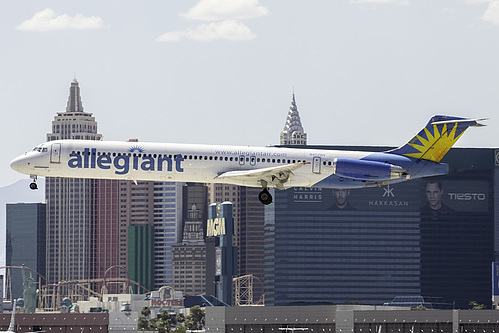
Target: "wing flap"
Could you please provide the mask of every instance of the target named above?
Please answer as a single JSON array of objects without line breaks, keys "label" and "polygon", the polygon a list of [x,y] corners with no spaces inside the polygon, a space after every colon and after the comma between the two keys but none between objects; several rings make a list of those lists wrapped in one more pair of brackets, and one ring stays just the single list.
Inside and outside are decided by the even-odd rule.
[{"label": "wing flap", "polygon": [[279,189],[284,189],[284,184],[294,176],[293,171],[311,162],[300,162],[298,163],[288,164],[280,166],[247,170],[240,170],[224,172],[215,177],[215,179],[226,180],[233,180],[242,182],[253,181],[256,183],[260,183],[261,186],[265,188],[270,185]]}]

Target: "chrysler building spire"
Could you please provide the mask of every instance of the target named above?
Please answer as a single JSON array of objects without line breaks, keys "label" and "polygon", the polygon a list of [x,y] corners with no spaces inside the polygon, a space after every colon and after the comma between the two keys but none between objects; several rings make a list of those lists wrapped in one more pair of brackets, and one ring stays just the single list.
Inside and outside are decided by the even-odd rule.
[{"label": "chrysler building spire", "polygon": [[76,76],[71,83],[70,92],[68,99],[66,110],[66,112],[83,112],[83,108],[80,93],[79,83],[78,83]]},{"label": "chrysler building spire", "polygon": [[291,105],[289,110],[284,128],[280,135],[280,145],[306,145],[307,141],[307,135],[304,130],[302,126],[298,110],[296,104],[294,91]]}]

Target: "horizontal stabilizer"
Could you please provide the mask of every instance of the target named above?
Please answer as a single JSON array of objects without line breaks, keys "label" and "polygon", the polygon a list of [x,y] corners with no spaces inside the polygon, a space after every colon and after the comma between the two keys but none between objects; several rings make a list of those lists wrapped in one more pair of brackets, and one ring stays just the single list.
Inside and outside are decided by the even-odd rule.
[{"label": "horizontal stabilizer", "polygon": [[482,127],[487,125],[478,123],[478,121],[481,121],[488,120],[488,118],[478,118],[476,119],[470,119],[452,120],[438,121],[432,122],[432,125],[436,125],[447,124],[452,123],[450,124],[457,123],[470,123],[469,127]]}]

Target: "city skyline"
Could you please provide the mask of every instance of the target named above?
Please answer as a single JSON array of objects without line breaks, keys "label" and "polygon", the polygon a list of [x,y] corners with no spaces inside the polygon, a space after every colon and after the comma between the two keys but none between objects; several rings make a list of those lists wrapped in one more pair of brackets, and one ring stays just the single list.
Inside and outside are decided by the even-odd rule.
[{"label": "city skyline", "polygon": [[[59,112],[54,119],[52,128],[53,128],[52,133],[47,133],[47,138],[51,140],[59,138],[59,136],[66,137],[80,138],[85,136],[89,136],[93,138],[99,138],[101,134],[98,134],[97,129],[97,124],[94,120],[91,113],[84,112],[81,106],[81,101],[78,87],[78,83],[75,78],[71,84],[70,92],[70,96],[68,100],[68,106],[65,112]],[[431,222],[429,225],[434,222],[434,217],[432,217],[428,220],[426,220],[422,217],[429,218],[429,217],[425,215],[419,215],[419,212],[415,214],[409,214],[413,220],[408,219],[404,217],[403,219],[399,221],[393,216],[391,216],[395,218],[392,222],[398,223],[401,221],[405,223],[409,222],[409,224],[403,226],[404,228],[409,227],[413,243],[407,243],[407,239],[402,243],[409,256],[406,257],[402,256],[400,251],[393,252],[399,260],[401,260],[402,265],[406,265],[410,268],[409,271],[416,272],[417,270],[416,266],[419,267],[419,259],[422,264],[423,262],[423,253],[428,253],[423,251],[428,249],[433,250],[432,246],[434,245],[427,242],[428,230],[421,227],[419,234],[416,227],[419,222]],[[338,204],[340,200],[340,197],[335,195],[337,194],[333,192],[327,195],[322,193],[317,195],[314,193],[311,195],[307,195],[306,201],[309,208],[313,210],[320,206],[323,208],[329,206],[325,211],[335,211],[339,209],[345,209],[353,212],[357,212],[359,201],[355,201],[353,205],[330,206],[328,201],[323,201],[323,199],[328,196],[334,195],[336,204]],[[492,226],[491,221],[494,221],[489,217],[493,216],[490,210],[488,205],[491,201],[491,198],[483,204],[479,204],[473,203],[465,207],[461,202],[460,204],[461,208],[464,208],[466,213],[467,211],[466,209],[471,210],[468,212],[474,212],[474,215],[480,215],[476,212],[484,210],[488,213],[481,217],[483,219],[477,222],[482,222],[482,231],[487,229],[485,234],[489,236],[493,234],[488,230]],[[471,165],[466,167],[461,166],[456,160],[448,161],[452,167],[462,173],[464,169],[467,172],[478,172],[477,174],[481,175],[485,177],[485,174],[481,168],[483,165],[487,165],[491,169],[490,165],[482,163],[479,165],[471,160],[466,162]],[[484,254],[492,254],[491,250],[494,244],[491,241],[492,237],[488,237],[486,242],[479,242],[485,244],[480,248],[474,247],[473,251],[480,252],[480,257],[484,258],[486,265],[481,265],[480,268],[482,271],[484,266],[485,267],[484,271],[488,272],[489,266],[489,261]],[[286,124],[288,124],[290,118],[295,120],[292,122],[295,126],[289,126],[294,128],[299,130],[300,138],[305,138],[301,135],[305,132],[298,117],[297,109],[294,96],[293,97]],[[161,186],[170,184],[160,184],[156,183],[154,184],[150,184],[155,186],[154,191],[154,208],[168,208],[169,203],[162,206],[156,206],[156,203],[163,202],[169,202],[171,201],[158,199],[155,193],[172,190],[176,192],[174,188],[171,189],[161,188],[156,189],[156,185]],[[277,192],[280,194],[276,196],[279,197],[288,196],[293,197],[293,200],[299,205],[295,205],[298,209],[302,199],[300,194],[293,193],[293,191],[304,191],[304,188],[292,189],[294,190],[283,192]],[[148,200],[138,199],[138,197],[151,197],[150,193],[142,192],[140,191],[145,191],[149,192],[153,189],[145,189],[137,188],[136,195],[137,198],[131,200],[131,201],[141,205]],[[296,219],[295,213],[293,213],[293,207],[288,213],[294,216],[289,220],[296,220],[301,222],[299,223],[305,223],[303,227],[295,228],[291,228],[295,233],[301,237],[301,230],[310,225],[304,221],[300,218]],[[412,293],[417,293],[419,289],[423,290],[423,287],[427,288],[427,286],[422,283],[418,285],[416,282],[419,278],[417,274],[410,277],[413,284],[411,287]],[[430,265],[426,265],[430,268],[425,271],[421,270],[421,277],[423,274],[428,274],[429,278],[424,281],[432,281],[431,287],[435,283],[431,280],[434,279],[433,274],[439,271]],[[420,201],[422,197],[415,196],[411,197],[414,202],[418,201],[415,206],[411,204],[407,200],[407,204],[401,205],[401,207],[412,207],[408,210],[410,211],[416,206],[418,210],[422,205]],[[156,222],[168,222],[168,219],[162,220],[161,219],[157,220],[156,219],[158,211],[155,210],[154,219],[154,223],[157,228],[155,228],[156,233],[162,225],[163,226],[169,227],[164,224],[160,224],[156,225]],[[64,192],[62,191],[53,191],[54,186],[60,186],[58,185],[47,182],[47,198],[55,192]],[[262,226],[259,219],[255,219],[253,225],[248,224],[247,230],[251,230],[253,228],[261,228]],[[285,199],[284,202],[279,203],[276,201],[275,207],[279,207],[281,209],[288,210],[287,206],[289,199]],[[421,247],[421,258],[413,257],[414,253],[414,248],[418,246],[419,243]],[[414,193],[423,192],[417,190],[418,183],[412,183],[411,181],[410,193]],[[473,184],[482,186],[484,184],[490,183],[492,182],[485,179],[479,184],[475,180],[475,183],[471,182],[467,185],[473,187]],[[382,237],[386,237],[387,225],[378,225],[381,227],[380,234]],[[151,220],[146,218],[146,215],[138,214],[140,215],[136,215],[137,222],[145,220],[149,220],[149,224]],[[275,246],[271,251],[277,251],[277,246],[280,241],[280,237],[275,236],[270,238],[275,239]],[[483,201],[489,195],[494,191],[483,189]],[[277,301],[281,302],[282,300],[278,299],[277,288],[275,288],[276,292],[276,296],[275,299],[271,297],[269,299],[273,305],[273,301],[277,302]],[[125,195],[121,194],[120,204],[120,208],[125,208],[122,204],[128,200],[123,200]],[[276,274],[274,279],[271,280],[277,282],[282,282],[281,278]],[[277,223],[279,219],[270,217],[268,221],[271,222]],[[73,181],[65,185],[63,187],[68,185],[75,188],[80,185],[73,184]],[[459,249],[463,251],[469,250],[463,244]],[[489,162],[491,159],[493,150],[489,148]],[[253,235],[257,237],[259,241],[261,239],[261,234],[254,233]],[[47,207],[50,212],[51,200],[47,200],[48,205]],[[312,199],[318,201],[314,204],[307,201],[311,199],[312,196]],[[481,278],[485,277],[489,278],[489,274],[480,274]],[[312,244],[318,248],[320,244],[325,245],[321,243],[317,243],[313,242]],[[165,255],[168,251],[166,248],[166,251],[161,251],[161,255],[166,257]],[[50,181],[61,181],[64,179],[55,179],[51,178]],[[452,196],[446,200],[451,200],[456,199],[456,196]],[[294,236],[285,239],[291,240],[294,244]],[[461,153],[465,150],[457,150],[453,153]],[[121,223],[126,221],[121,219],[121,218],[125,216],[120,216],[120,225],[122,225]],[[86,229],[86,221],[82,225],[82,229]],[[324,237],[323,230],[319,233],[320,237]],[[475,228],[477,221],[473,221],[473,228]],[[306,189],[306,191],[314,192],[314,189]],[[385,268],[379,266],[383,274]],[[460,307],[467,306],[462,301]],[[445,212],[449,213],[450,212],[449,208],[446,208]],[[473,154],[465,153],[469,156],[473,156],[477,154]],[[323,189],[316,189],[318,194]],[[445,187],[451,182],[449,181],[445,183]],[[178,198],[179,197],[179,193],[176,193],[175,197]],[[342,251],[332,251],[332,253],[338,253]],[[380,298],[376,298],[376,302],[380,302]],[[372,224],[367,220],[369,226],[372,227]],[[448,262],[452,264],[452,260],[445,260]],[[366,189],[361,193],[368,193]],[[367,216],[361,212],[360,213],[361,216]],[[49,217],[54,214],[49,213],[47,216]],[[402,234],[406,236],[409,234],[403,232]],[[485,283],[486,287],[490,285],[490,283]],[[462,161],[465,159],[459,158],[458,161]],[[78,131],[74,132],[70,129],[75,129]],[[182,230],[179,228],[175,228],[180,232]],[[286,250],[286,255],[289,255],[287,248]],[[84,216],[85,214],[73,214],[76,215],[80,215]],[[371,232],[369,237],[374,237]],[[257,247],[264,248],[261,244]],[[321,267],[321,272],[326,271]],[[81,120],[87,118],[86,122]],[[245,195],[241,193],[242,199]],[[343,250],[344,244],[340,246]],[[382,243],[383,246],[387,246],[385,243]],[[251,263],[248,260],[248,267]],[[460,178],[460,183],[464,180]],[[130,181],[126,185],[131,185]],[[71,191],[76,192],[76,190],[71,189]],[[448,234],[447,229],[444,234]],[[276,263],[278,263],[277,256],[276,257]],[[409,288],[409,285],[405,285],[405,287]],[[430,201],[429,196],[426,200]],[[363,242],[362,238],[358,241]],[[368,274],[372,275],[371,270]],[[296,143],[300,145],[301,141]],[[324,203],[327,203],[327,206],[324,206]],[[330,215],[330,213],[325,213],[326,215]],[[247,249],[252,248],[249,245]],[[48,237],[51,238],[59,238],[57,237]],[[164,217],[168,217],[167,213]],[[309,260],[307,255],[307,257],[307,263]],[[290,273],[286,275],[292,276]],[[455,295],[454,291],[451,295]],[[288,126],[285,126],[285,130],[288,127]],[[76,178],[74,181],[79,181]],[[132,193],[131,197],[135,196]],[[361,221],[356,221],[357,224]],[[324,226],[319,227],[324,229]],[[50,246],[47,249],[49,252]],[[482,282],[481,286],[485,285]],[[491,173],[489,171],[489,178]],[[274,229],[276,233],[277,231],[277,229]],[[261,266],[261,259],[259,262]],[[401,268],[402,267],[398,267],[397,270]],[[74,205],[77,206],[83,206],[81,205]],[[385,221],[386,217],[382,220]],[[393,296],[398,295],[395,293]],[[448,177],[452,177],[452,173],[451,175]],[[374,189],[378,191],[378,188]],[[170,196],[169,194],[164,196]],[[368,206],[371,206],[370,202]],[[139,210],[135,211],[139,213]],[[112,222],[110,219],[108,222]],[[465,220],[460,222],[466,222]],[[179,234],[176,231],[175,234]],[[286,234],[292,234],[287,232]],[[267,238],[270,235],[266,235]],[[66,238],[65,236],[60,238]],[[156,236],[155,238],[155,244],[156,242]],[[424,243],[423,240],[427,240]],[[449,253],[455,253],[450,251]],[[315,257],[321,257],[320,255]],[[378,258],[374,259],[378,261]],[[85,265],[79,265],[82,267]],[[299,264],[298,267],[302,267]],[[478,148],[476,151],[479,152]],[[277,208],[275,211],[278,212]],[[443,207],[442,205],[439,209]],[[382,239],[383,242],[386,241]],[[472,256],[474,254],[472,251]],[[443,265],[438,265],[438,267]],[[294,267],[294,272],[296,269]],[[325,281],[330,281],[329,279]],[[372,302],[374,300],[369,300]],[[236,209],[239,211],[239,208]],[[123,210],[120,211],[123,213]],[[308,216],[308,213],[305,214]],[[405,268],[402,270],[405,271]],[[60,205],[61,207],[64,205]],[[335,216],[333,212],[333,216]],[[421,217],[421,221],[419,220]],[[76,234],[73,236],[77,236]],[[241,240],[241,244],[243,243]],[[440,244],[440,240],[438,243]],[[155,254],[157,253],[155,250]],[[277,269],[275,272],[277,273]],[[286,216],[283,217],[287,218]],[[50,228],[46,229],[49,230]],[[338,230],[334,231],[337,232]],[[414,267],[410,266],[413,265]],[[133,208],[132,211],[133,214]],[[478,235],[479,236],[483,234]],[[483,286],[482,289],[483,292]]]},{"label": "city skyline", "polygon": [[[84,108],[98,114],[102,133],[106,133],[105,140],[127,140],[134,137],[142,141],[228,144],[261,146],[278,143],[283,115],[289,107],[289,99],[294,89],[308,135],[308,144],[402,145],[420,128],[413,125],[423,123],[433,114],[451,114],[468,117],[493,117],[499,103],[497,96],[499,67],[499,46],[492,42],[499,35],[498,1],[465,0],[444,2],[397,0],[317,1],[312,5],[298,1],[275,1],[237,0],[231,8],[223,7],[224,1],[203,0],[187,2],[151,2],[146,4],[123,1],[118,12],[112,3],[70,3],[51,1],[43,6],[33,1],[22,4],[12,2],[0,13],[3,22],[0,34],[8,48],[2,55],[3,71],[0,107],[8,115],[1,132],[14,143],[7,146],[0,167],[4,174],[0,186],[5,186],[25,177],[10,170],[9,163],[12,158],[45,140],[44,135],[49,129],[44,120],[65,108],[67,82],[76,76],[85,95]],[[494,147],[499,140],[492,118],[480,135],[463,137],[457,146]],[[401,126],[400,121],[411,121]]]}]

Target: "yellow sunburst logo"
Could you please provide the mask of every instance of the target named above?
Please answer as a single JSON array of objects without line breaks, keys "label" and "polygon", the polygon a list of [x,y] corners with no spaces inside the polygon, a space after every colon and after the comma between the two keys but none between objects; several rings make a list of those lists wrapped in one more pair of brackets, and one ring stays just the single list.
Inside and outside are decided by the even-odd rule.
[{"label": "yellow sunburst logo", "polygon": [[[440,132],[437,125],[429,126],[424,129],[426,136],[426,138],[420,135],[416,135],[408,144],[420,152],[404,154],[405,156],[428,160],[436,162],[440,162],[443,157],[455,143],[464,132],[463,130],[459,135],[456,136],[456,131],[459,124],[455,123],[450,132],[448,131],[447,124],[443,124],[442,130]],[[429,130],[433,128],[433,133]]]}]

